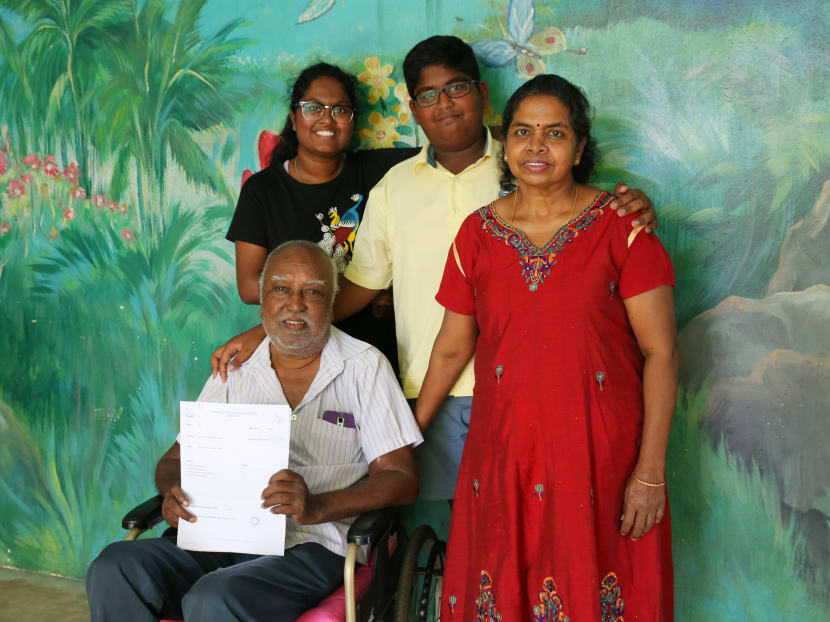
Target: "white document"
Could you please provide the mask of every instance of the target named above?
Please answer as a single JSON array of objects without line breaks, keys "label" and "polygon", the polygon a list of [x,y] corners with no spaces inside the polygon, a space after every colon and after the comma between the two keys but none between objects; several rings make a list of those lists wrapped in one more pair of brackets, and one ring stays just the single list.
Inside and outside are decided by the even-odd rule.
[{"label": "white document", "polygon": [[276,515],[261,507],[261,494],[273,474],[288,467],[290,431],[290,408],[286,405],[228,404],[182,401],[180,407],[181,487],[191,502],[187,510],[197,518],[195,523],[179,521],[177,545],[185,550],[283,555],[285,540],[285,515]]}]

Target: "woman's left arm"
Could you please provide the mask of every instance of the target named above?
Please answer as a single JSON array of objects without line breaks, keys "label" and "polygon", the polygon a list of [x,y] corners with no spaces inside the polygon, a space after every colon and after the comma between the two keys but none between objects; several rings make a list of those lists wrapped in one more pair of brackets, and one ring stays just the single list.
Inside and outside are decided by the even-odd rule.
[{"label": "woman's left arm", "polygon": [[673,299],[673,289],[668,285],[662,286],[624,300],[628,318],[645,359],[643,373],[644,407],[644,422],[639,457],[626,486],[620,533],[624,536],[630,533],[633,540],[638,539],[662,519],[665,508],[666,493],[665,484],[665,462],[669,433],[676,402],[679,360]]}]

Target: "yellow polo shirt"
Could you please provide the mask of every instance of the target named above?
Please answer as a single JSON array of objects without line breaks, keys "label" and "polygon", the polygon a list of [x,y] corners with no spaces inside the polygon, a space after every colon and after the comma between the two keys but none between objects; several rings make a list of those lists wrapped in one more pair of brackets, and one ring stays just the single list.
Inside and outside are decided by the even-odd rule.
[{"label": "yellow polo shirt", "polygon": [[[352,259],[345,272],[345,277],[358,285],[372,289],[384,289],[394,284],[393,293],[399,360],[404,393],[407,398],[417,398],[427,369],[432,348],[442,322],[444,310],[435,300],[449,249],[463,221],[470,213],[497,198],[499,189],[497,163],[499,144],[488,132],[484,156],[456,176],[436,162],[428,144],[415,156],[394,166],[370,192],[362,221],[356,237]],[[472,361],[465,369],[450,394],[456,396],[472,396],[474,382]]]}]

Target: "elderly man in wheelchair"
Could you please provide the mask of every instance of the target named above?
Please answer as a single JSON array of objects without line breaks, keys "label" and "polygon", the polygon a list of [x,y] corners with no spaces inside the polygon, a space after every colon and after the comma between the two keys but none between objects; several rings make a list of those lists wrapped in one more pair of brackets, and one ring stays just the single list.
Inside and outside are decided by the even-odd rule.
[{"label": "elderly man in wheelchair", "polygon": [[[146,621],[173,618],[194,621],[244,620],[270,622],[294,621],[342,584],[348,531],[357,514],[412,502],[417,498],[418,481],[412,448],[423,440],[388,362],[378,351],[330,326],[332,305],[337,287],[337,270],[323,250],[308,242],[290,242],[275,249],[267,259],[260,282],[262,322],[268,336],[250,359],[224,381],[218,376],[208,379],[198,401],[210,402],[287,404],[292,408],[289,468],[275,473],[263,484],[262,506],[287,517],[284,556],[194,552],[180,549],[171,535],[109,544],[92,564],[86,577],[92,621]],[[158,462],[155,475],[164,520],[173,528],[182,520],[196,520],[188,511],[188,493],[180,488],[180,447],[176,441]],[[366,549],[355,546],[376,537],[371,528],[348,551],[362,563],[367,562]]]}]

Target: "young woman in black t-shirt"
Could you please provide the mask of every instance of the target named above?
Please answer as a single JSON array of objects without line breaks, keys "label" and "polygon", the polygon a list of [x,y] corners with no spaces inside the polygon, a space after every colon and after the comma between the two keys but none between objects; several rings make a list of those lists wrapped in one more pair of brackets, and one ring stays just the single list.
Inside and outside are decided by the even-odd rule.
[{"label": "young woman in black t-shirt", "polygon": [[[335,66],[320,62],[304,70],[297,79],[292,90],[289,114],[268,166],[248,179],[243,185],[232,221],[226,237],[235,243],[237,283],[240,296],[247,304],[259,304],[258,280],[268,253],[281,243],[303,238],[318,244],[329,252],[342,273],[351,258],[353,242],[361,221],[368,193],[392,165],[416,154],[418,149],[393,149],[345,151],[354,131],[355,99],[355,79]],[[379,348],[396,367],[397,357],[392,307],[387,295],[368,308],[337,325],[344,331]]]}]

